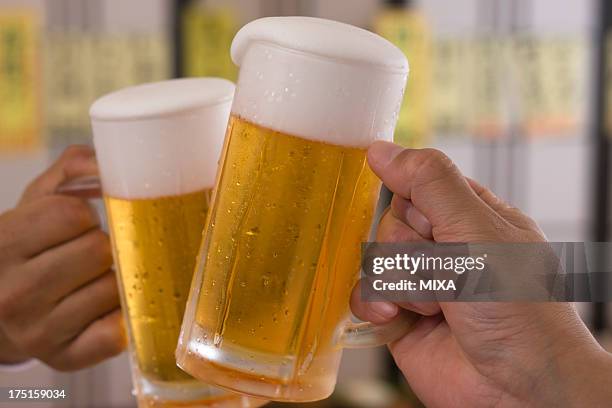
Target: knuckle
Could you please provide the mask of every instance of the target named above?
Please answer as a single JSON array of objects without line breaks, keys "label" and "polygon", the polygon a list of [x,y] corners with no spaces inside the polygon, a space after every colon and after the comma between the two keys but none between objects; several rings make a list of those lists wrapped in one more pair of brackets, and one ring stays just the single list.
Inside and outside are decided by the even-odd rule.
[{"label": "knuckle", "polygon": [[64,149],[61,155],[59,160],[62,161],[68,160],[74,158],[74,157],[87,156],[91,155],[92,150],[89,146],[83,145],[71,145]]},{"label": "knuckle", "polygon": [[20,302],[22,295],[21,291],[17,290],[8,290],[0,292],[0,322],[10,322],[18,318],[21,311]]},{"label": "knuckle", "polygon": [[456,176],[461,176],[459,171],[451,159],[444,153],[439,150],[430,148],[426,148],[421,150],[416,158],[410,165],[412,169],[411,173],[415,180],[419,180],[423,183],[428,183],[449,177]]},{"label": "knuckle", "polygon": [[87,234],[86,246],[85,250],[89,253],[96,262],[103,264],[108,267],[112,265],[112,254],[109,237],[106,233],[99,229],[95,229]]},{"label": "knuckle", "polygon": [[430,148],[422,149],[421,167],[443,171],[448,171],[454,169],[454,165],[452,161],[446,154],[439,150]]},{"label": "knuckle", "polygon": [[75,370],[78,367],[73,360],[69,355],[60,354],[59,356],[53,356],[46,359],[42,359],[47,365],[57,371],[62,372],[67,372]]},{"label": "knuckle", "polygon": [[84,229],[97,224],[97,217],[93,210],[86,201],[74,197],[58,196],[52,196],[48,198],[53,201],[49,204],[58,212],[58,218],[62,221],[81,228]]},{"label": "knuckle", "polygon": [[44,324],[40,324],[38,325],[32,325],[27,329],[22,332],[21,337],[20,344],[23,349],[30,354],[35,357],[40,357],[44,355],[47,347],[50,343],[48,340],[48,336],[45,335],[45,329],[43,328]]}]

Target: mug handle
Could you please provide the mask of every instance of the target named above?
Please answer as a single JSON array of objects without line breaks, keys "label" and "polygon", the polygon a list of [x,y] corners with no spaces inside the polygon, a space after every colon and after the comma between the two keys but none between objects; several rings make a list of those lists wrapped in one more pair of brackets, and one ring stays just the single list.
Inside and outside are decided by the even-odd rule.
[{"label": "mug handle", "polygon": [[339,339],[339,345],[344,348],[370,348],[385,345],[399,339],[411,331],[416,323],[422,316],[413,312],[402,310],[391,322],[381,325],[377,325],[370,322],[359,322],[361,323],[350,322],[344,327]]},{"label": "mug handle", "polygon": [[81,176],[83,177],[78,177],[65,182],[58,187],[55,192],[61,194],[69,195],[88,199],[101,197],[101,183],[98,176]]},{"label": "mug handle", "polygon": [[96,200],[102,198],[102,189],[100,180],[98,176],[82,176],[66,181],[56,188],[55,193],[60,194],[67,195],[87,200],[89,204],[96,212],[100,221],[100,227],[103,231],[108,232],[107,218],[102,204]]}]

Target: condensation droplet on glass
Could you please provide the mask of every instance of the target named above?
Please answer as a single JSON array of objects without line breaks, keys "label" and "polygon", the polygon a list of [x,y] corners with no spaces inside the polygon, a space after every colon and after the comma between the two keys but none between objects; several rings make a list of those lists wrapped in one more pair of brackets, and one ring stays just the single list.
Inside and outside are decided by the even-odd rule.
[{"label": "condensation droplet on glass", "polygon": [[250,229],[245,233],[245,234],[249,236],[253,236],[259,234],[260,231],[258,227],[254,227]]}]

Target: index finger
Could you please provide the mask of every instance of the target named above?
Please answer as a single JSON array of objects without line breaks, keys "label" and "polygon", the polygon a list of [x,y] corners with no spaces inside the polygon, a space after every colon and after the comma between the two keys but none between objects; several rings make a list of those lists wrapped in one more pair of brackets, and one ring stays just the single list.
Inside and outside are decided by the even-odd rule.
[{"label": "index finger", "polygon": [[37,200],[24,204],[0,216],[0,243],[9,254],[29,258],[58,245],[75,238],[98,226],[99,220],[96,212],[85,200],[74,197],[55,195],[50,195]]},{"label": "index finger", "polygon": [[82,145],[74,145],[67,148],[58,159],[44,172],[29,184],[24,192],[20,201],[20,205],[49,194],[54,194],[59,186],[65,182],[72,179],[83,176],[95,175],[98,171],[94,150],[91,147]]}]

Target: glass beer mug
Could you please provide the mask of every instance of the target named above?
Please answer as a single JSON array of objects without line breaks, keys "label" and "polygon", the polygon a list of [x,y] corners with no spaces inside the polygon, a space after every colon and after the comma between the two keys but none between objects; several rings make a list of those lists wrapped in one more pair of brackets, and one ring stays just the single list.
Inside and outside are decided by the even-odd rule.
[{"label": "glass beer mug", "polygon": [[351,323],[348,298],[360,272],[360,242],[367,240],[381,183],[367,165],[366,150],[374,140],[391,140],[409,69],[406,58],[395,46],[377,35],[349,25],[314,18],[278,17],[260,19],[244,26],[232,43],[232,59],[241,68],[215,191],[176,354],[179,366],[195,377],[238,392],[274,400],[309,401],[326,398],[334,389],[342,347],[376,346],[394,340],[405,333],[416,318],[406,313],[387,326],[377,327],[369,323]]},{"label": "glass beer mug", "polygon": [[243,407],[260,406],[264,402],[224,391],[196,380],[177,367],[174,354],[206,216],[234,91],[234,84],[220,78],[172,80],[127,88],[102,97],[93,104],[90,111],[103,194],[120,290],[122,307],[127,328],[135,391],[141,407]]}]

